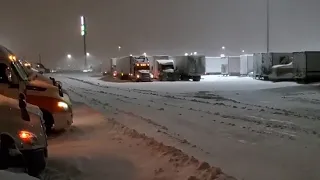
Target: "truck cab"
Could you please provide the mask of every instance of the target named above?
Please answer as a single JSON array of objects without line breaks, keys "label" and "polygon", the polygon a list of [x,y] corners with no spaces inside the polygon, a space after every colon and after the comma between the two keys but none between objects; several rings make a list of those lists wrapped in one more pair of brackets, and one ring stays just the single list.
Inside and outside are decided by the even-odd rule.
[{"label": "truck cab", "polygon": [[47,131],[50,131],[51,129],[60,130],[68,128],[73,122],[73,118],[72,105],[69,96],[62,91],[61,87],[54,86],[47,83],[36,80],[29,79],[27,75],[23,69],[21,65],[16,58],[15,54],[6,48],[0,45],[0,94],[12,98],[17,99],[20,93],[24,93],[26,96],[26,101],[31,104],[38,106],[41,110],[44,118]]},{"label": "truck cab", "polygon": [[131,74],[132,79],[136,81],[151,81],[150,70],[149,63],[147,62],[136,62],[134,66],[134,69],[133,74]]},{"label": "truck cab", "polygon": [[[28,175],[36,176],[44,170],[46,166],[46,160],[48,156],[47,145],[47,137],[45,131],[42,113],[40,109],[36,106],[26,103],[25,99],[25,95],[21,93],[19,96],[19,101],[5,96],[0,95],[0,113],[6,116],[0,119],[0,143],[1,141],[0,150],[1,154],[0,161],[0,167],[5,168],[3,169],[10,168],[27,169]],[[15,153],[6,154],[7,150]]]},{"label": "truck cab", "polygon": [[117,58],[116,65],[116,71],[114,72],[114,76],[119,76],[119,78],[123,80],[127,79],[138,82],[143,81],[150,81],[152,80],[150,70],[150,64],[148,58],[144,56],[127,56],[125,57]]}]

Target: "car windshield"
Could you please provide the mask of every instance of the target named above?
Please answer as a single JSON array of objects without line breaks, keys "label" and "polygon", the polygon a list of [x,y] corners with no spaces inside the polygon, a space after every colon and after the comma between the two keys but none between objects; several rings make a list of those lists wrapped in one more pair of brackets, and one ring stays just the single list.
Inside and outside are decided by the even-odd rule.
[{"label": "car windshield", "polygon": [[20,78],[25,81],[28,81],[28,76],[21,66],[21,64],[17,62],[12,62],[11,65],[12,67],[17,73]]}]

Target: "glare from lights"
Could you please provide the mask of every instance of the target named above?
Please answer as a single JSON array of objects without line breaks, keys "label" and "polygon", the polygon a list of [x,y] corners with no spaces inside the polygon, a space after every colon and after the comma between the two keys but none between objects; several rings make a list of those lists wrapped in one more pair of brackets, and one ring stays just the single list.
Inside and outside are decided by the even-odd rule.
[{"label": "glare from lights", "polygon": [[87,52],[86,55],[89,56],[90,56],[90,53]]},{"label": "glare from lights", "polygon": [[225,54],[221,54],[220,56],[221,58],[225,58],[226,57]]},{"label": "glare from lights", "polygon": [[197,55],[197,52],[195,52],[192,54]]},{"label": "glare from lights", "polygon": [[225,50],[225,46],[222,46],[222,49]]},{"label": "glare from lights", "polygon": [[145,53],[142,54],[145,56],[147,56],[147,54]]},{"label": "glare from lights", "polygon": [[72,55],[71,57],[71,54],[69,54],[67,55],[68,59],[71,59]]},{"label": "glare from lights", "polygon": [[193,53],[190,53],[190,55],[193,55]]},{"label": "glare from lights", "polygon": [[118,46],[119,51],[121,48],[121,46]]},{"label": "glare from lights", "polygon": [[130,54],[131,57],[134,55]]},{"label": "glare from lights", "polygon": [[246,50],[242,50],[242,53],[246,52],[244,51]]},{"label": "glare from lights", "polygon": [[84,25],[84,16],[81,16],[81,25]]},{"label": "glare from lights", "polygon": [[185,53],[185,56],[188,56],[188,53]]}]

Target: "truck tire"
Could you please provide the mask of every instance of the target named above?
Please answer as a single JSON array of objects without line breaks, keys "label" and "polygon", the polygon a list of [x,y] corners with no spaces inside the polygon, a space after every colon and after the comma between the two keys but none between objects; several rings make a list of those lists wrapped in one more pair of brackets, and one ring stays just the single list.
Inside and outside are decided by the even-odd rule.
[{"label": "truck tire", "polygon": [[193,79],[193,81],[200,81],[201,77],[202,76],[194,76]]},{"label": "truck tire", "polygon": [[41,110],[43,114],[43,118],[45,122],[46,131],[47,135],[51,133],[52,132],[52,128],[54,124],[54,120],[52,114],[49,112],[43,109],[41,109]]},{"label": "truck tire", "polygon": [[189,81],[189,76],[185,75],[181,75],[181,80],[184,81]]},{"label": "truck tire", "polygon": [[45,154],[43,150],[38,150],[38,152],[36,153],[32,153],[26,152],[28,153],[23,153],[27,163],[28,174],[31,176],[36,177],[38,177],[41,172],[45,169],[46,165],[46,159]]}]

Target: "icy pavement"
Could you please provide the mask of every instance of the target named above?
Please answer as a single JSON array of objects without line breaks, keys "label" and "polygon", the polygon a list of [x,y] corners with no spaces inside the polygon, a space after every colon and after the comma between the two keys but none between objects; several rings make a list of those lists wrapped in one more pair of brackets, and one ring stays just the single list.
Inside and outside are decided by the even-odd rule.
[{"label": "icy pavement", "polygon": [[72,74],[74,75],[56,75],[56,78],[62,81],[65,88],[69,89],[71,93],[75,95],[76,101],[81,101],[105,114],[106,116],[153,137],[158,140],[181,149],[189,154],[204,160],[217,167],[221,167],[223,171],[240,179],[251,180],[299,180],[303,179],[316,180],[320,178],[319,164],[320,153],[320,119],[319,106],[320,98],[317,86],[304,86],[289,82],[276,83],[253,80],[248,78],[228,77],[227,82],[220,77],[198,82],[162,82],[140,83],[113,83],[100,81],[96,78]]},{"label": "icy pavement", "polygon": [[234,180],[234,178],[224,175],[219,168],[212,167],[206,162],[200,162],[196,159],[183,153],[182,151],[158,142],[151,138],[132,129],[126,127],[111,119],[106,119],[102,114],[97,112],[83,104],[75,103],[74,106],[75,121],[71,129],[54,137],[50,138],[49,143],[49,156],[48,167],[43,174],[41,180],[66,180],[70,179],[83,180],[166,180],[211,180],[215,179],[224,180]]}]

